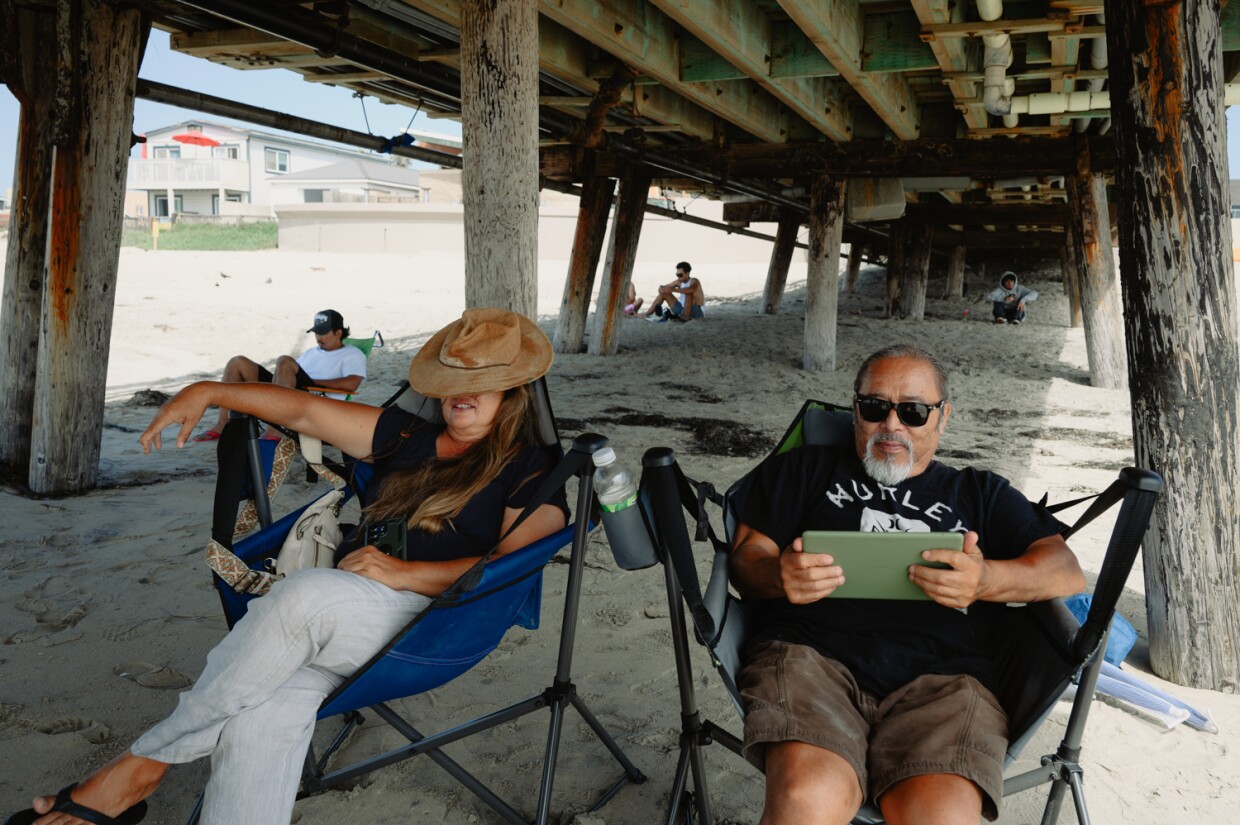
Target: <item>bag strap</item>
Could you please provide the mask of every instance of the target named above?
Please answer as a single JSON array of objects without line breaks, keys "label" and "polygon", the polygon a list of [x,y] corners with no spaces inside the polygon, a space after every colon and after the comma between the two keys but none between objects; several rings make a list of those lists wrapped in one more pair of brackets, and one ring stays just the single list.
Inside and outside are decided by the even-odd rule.
[{"label": "bag strap", "polygon": [[224,545],[212,538],[208,542],[206,550],[206,560],[209,568],[237,593],[259,596],[266,594],[274,583],[282,577],[268,571],[251,569],[245,562]]},{"label": "bag strap", "polygon": [[[282,438],[277,448],[271,478],[268,485],[268,501],[272,500],[288,474],[295,451],[295,446],[290,439]],[[252,499],[247,498],[241,504],[234,527],[232,539],[234,541],[252,532],[258,525],[257,509]],[[347,485],[343,477],[328,465],[308,462],[308,466],[316,472],[336,490],[344,489]]]}]

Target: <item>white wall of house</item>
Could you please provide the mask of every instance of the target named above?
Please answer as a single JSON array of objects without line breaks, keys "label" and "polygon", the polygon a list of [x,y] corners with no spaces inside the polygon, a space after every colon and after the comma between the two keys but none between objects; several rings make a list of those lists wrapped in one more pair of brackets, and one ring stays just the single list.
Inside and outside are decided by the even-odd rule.
[{"label": "white wall of house", "polygon": [[323,148],[291,140],[284,140],[259,135],[252,138],[249,143],[249,158],[251,174],[251,200],[255,203],[281,204],[302,202],[301,189],[295,186],[282,186],[274,183],[284,174],[301,172],[334,164],[348,158],[362,157],[373,160],[372,154]]},{"label": "white wall of house", "polygon": [[[373,253],[460,257],[464,254],[463,206],[440,204],[370,204],[289,204],[276,206],[280,249],[320,252]],[[694,266],[752,264],[764,273],[772,248],[770,241],[737,235],[668,218],[645,215],[637,256],[639,261],[664,265],[668,280],[672,279],[676,261],[689,260]],[[538,247],[541,261],[567,260],[571,252],[578,211],[574,204],[559,203],[540,208]],[[719,221],[722,204],[700,201],[693,203],[692,214]],[[753,228],[774,235],[774,225],[759,224]]]},{"label": "white wall of house", "polygon": [[248,133],[244,130],[204,123],[194,132],[222,144],[216,147],[187,144],[172,140],[173,135],[185,133],[190,129],[184,124],[152,131],[146,133],[145,158],[149,160],[165,157],[174,157],[184,159],[202,159],[219,158],[236,160],[244,158]]},{"label": "white wall of house", "polygon": [[424,202],[419,187],[408,187],[380,182],[370,182],[335,180],[299,180],[285,183],[277,180],[272,182],[273,203],[280,205],[298,203],[345,203]]},{"label": "white wall of house", "polygon": [[[301,202],[303,196],[298,188],[273,186],[271,182],[285,174],[310,170],[353,158],[375,159],[370,153],[209,123],[190,122],[146,132],[145,157],[140,151],[130,162],[128,190],[146,193],[145,201],[148,214],[156,214],[156,198],[165,197],[169,187],[181,198],[184,211],[204,215],[214,214],[211,196],[224,192],[224,202],[238,195],[243,203],[268,206],[279,202]],[[220,146],[204,146],[172,140],[173,136],[187,132],[197,134],[217,142]]]}]

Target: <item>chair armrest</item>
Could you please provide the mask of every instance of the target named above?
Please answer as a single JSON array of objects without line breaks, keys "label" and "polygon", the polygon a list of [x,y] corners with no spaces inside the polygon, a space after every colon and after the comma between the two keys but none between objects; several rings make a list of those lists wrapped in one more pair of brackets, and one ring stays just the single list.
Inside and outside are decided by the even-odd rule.
[{"label": "chair armrest", "polygon": [[1061,598],[1046,601],[1031,603],[1026,606],[1034,620],[1039,624],[1049,641],[1060,647],[1066,657],[1071,650],[1076,636],[1080,628],[1080,624]]}]

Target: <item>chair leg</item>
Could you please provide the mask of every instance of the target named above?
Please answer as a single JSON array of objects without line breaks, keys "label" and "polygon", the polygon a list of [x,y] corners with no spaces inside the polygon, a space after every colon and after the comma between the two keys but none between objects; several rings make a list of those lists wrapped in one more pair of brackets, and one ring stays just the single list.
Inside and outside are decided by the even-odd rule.
[{"label": "chair leg", "polygon": [[666,821],[666,825],[676,825],[683,815],[685,823],[693,820],[694,797],[687,789],[688,776],[690,767],[690,752],[689,747],[684,741],[684,734],[682,734],[681,749],[669,798],[669,804]]},{"label": "chair leg", "polygon": [[624,774],[604,792],[589,810],[598,811],[629,783],[642,784],[648,779],[631,761],[577,694],[574,683],[557,682],[547,692],[551,716],[540,784],[538,806],[535,821],[536,825],[546,825],[549,817],[553,782],[563,724],[565,707],[571,704],[624,770]]},{"label": "chair leg", "polygon": [[690,762],[693,778],[693,797],[695,804],[690,810],[690,815],[695,809],[700,816],[699,821],[708,825],[713,825],[714,821],[712,808],[706,776],[702,744],[697,744],[690,750]]},{"label": "chair leg", "polygon": [[[689,732],[681,733],[681,750],[667,818],[667,825],[676,825],[682,814],[684,823],[702,823],[706,825],[713,825],[714,820],[708,785],[706,779],[702,740],[699,731]],[[691,771],[693,780],[692,791],[687,790],[687,782]]]},{"label": "chair leg", "polygon": [[1042,825],[1055,825],[1058,819],[1063,799],[1063,794],[1066,789],[1065,779],[1056,778],[1052,781],[1042,819]]},{"label": "chair leg", "polygon": [[[601,807],[629,782],[641,784],[646,778],[632,763],[581,700],[577,697],[571,674],[585,560],[585,548],[588,535],[588,519],[579,516],[574,530],[555,678],[552,685],[544,694],[550,707],[551,716],[540,789],[536,824],[543,825],[548,821],[551,793],[565,707],[571,703],[624,769],[624,775],[604,793],[603,797],[591,810]],[[592,465],[588,465],[585,458],[578,473],[579,483],[576,513],[582,514],[591,512],[593,499]],[[577,454],[578,446],[575,441],[573,453]]]},{"label": "chair leg", "polygon": [[362,714],[354,710],[345,714],[344,723],[341,728],[315,764],[316,773],[321,774],[326,770],[326,766],[331,757],[345,742],[356,728],[365,722]]},{"label": "chair leg", "polygon": [[[485,802],[498,813],[514,825],[527,825],[525,818],[458,763],[436,747],[425,751],[425,755],[446,771],[465,787]],[[426,738],[405,720],[380,703],[372,708],[386,721],[407,738],[414,742]]]},{"label": "chair leg", "polygon": [[205,797],[205,788],[198,796],[185,825],[197,825],[201,816],[203,804]]},{"label": "chair leg", "polygon": [[551,716],[541,778],[539,786],[539,797],[535,821],[536,825],[545,825],[548,820],[551,795],[563,719],[563,705],[559,702],[552,702],[550,706]]},{"label": "chair leg", "polygon": [[1071,773],[1069,779],[1078,821],[1078,825],[1090,825],[1090,820],[1086,805],[1083,784],[1083,775],[1079,770]]},{"label": "chair leg", "polygon": [[647,778],[626,755],[614,739],[598,720],[574,689],[568,698],[572,704],[587,724],[624,770],[628,780],[638,784],[645,782]]}]

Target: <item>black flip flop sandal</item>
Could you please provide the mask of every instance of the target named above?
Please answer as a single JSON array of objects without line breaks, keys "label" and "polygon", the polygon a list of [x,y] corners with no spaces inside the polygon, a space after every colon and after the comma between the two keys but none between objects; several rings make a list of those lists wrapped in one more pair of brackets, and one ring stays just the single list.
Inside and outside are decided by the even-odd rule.
[{"label": "black flip flop sandal", "polygon": [[54,806],[47,812],[42,814],[28,808],[11,816],[5,821],[5,825],[30,825],[40,818],[54,812],[62,813],[75,817],[93,825],[136,825],[145,818],[148,806],[145,800],[140,801],[116,817],[112,817],[72,801],[71,792],[77,787],[76,783],[62,789],[56,796]]}]

